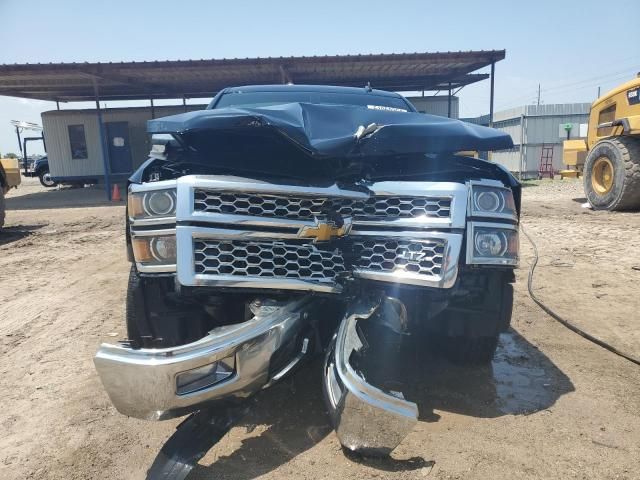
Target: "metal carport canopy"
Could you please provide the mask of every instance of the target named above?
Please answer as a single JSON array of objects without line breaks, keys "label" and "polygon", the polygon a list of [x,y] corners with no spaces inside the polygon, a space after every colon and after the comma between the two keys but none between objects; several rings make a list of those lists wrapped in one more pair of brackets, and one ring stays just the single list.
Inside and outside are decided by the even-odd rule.
[{"label": "metal carport canopy", "polygon": [[374,88],[394,91],[451,90],[488,78],[489,74],[474,72],[505,58],[505,50],[417,53],[253,58],[239,59],[179,60],[109,63],[64,63],[0,65],[0,95],[64,102],[95,100],[97,91],[101,100],[121,100],[210,97],[225,87],[240,85],[293,83],[300,84],[324,84],[342,86],[364,86],[368,83]]}]

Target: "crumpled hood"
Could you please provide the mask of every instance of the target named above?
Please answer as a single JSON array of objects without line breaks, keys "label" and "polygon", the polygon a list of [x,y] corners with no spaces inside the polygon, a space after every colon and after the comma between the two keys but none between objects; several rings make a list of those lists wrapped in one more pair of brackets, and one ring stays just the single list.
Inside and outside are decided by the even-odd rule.
[{"label": "crumpled hood", "polygon": [[271,106],[251,108],[227,108],[196,111],[148,121],[148,133],[173,133],[183,135],[208,130],[262,129],[276,132],[298,147],[315,157],[382,156],[421,153],[440,153],[470,150],[484,151],[505,149],[513,147],[511,136],[501,131],[443,117],[410,112],[378,110],[354,106],[291,103]]}]

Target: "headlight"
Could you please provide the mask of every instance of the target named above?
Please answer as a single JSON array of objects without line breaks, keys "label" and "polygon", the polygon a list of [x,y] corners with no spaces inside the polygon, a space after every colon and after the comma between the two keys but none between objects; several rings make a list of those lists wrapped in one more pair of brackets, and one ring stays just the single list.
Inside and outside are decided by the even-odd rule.
[{"label": "headlight", "polygon": [[516,219],[517,217],[513,195],[511,190],[503,187],[478,185],[471,184],[470,213],[473,216],[477,216]]},{"label": "headlight", "polygon": [[128,212],[131,219],[174,217],[176,210],[176,189],[162,189],[143,192],[130,192],[128,199]]},{"label": "headlight", "polygon": [[519,260],[519,239],[517,227],[511,225],[470,222],[467,233],[467,264],[474,264],[505,265],[516,266]]},{"label": "headlight", "polygon": [[507,237],[504,232],[489,231],[479,232],[476,233],[474,240],[474,254],[481,257],[499,257],[505,254],[508,247],[508,242]]},{"label": "headlight", "polygon": [[140,271],[147,272],[174,271],[176,262],[176,240],[175,233],[166,233],[160,231],[147,235],[134,236],[132,239],[132,248],[135,260]]}]

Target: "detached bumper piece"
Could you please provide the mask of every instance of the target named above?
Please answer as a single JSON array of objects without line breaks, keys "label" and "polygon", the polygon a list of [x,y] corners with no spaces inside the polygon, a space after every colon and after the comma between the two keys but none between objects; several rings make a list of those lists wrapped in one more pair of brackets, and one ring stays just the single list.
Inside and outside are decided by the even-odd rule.
[{"label": "detached bumper piece", "polygon": [[[402,303],[394,298],[387,298],[380,301],[359,302],[350,308],[340,326],[333,343],[327,354],[324,369],[324,380],[323,384],[326,402],[329,409],[336,432],[343,447],[356,452],[369,455],[389,455],[409,433],[417,422],[418,410],[416,405],[403,399],[400,393],[388,393],[368,383],[362,374],[355,369],[351,363],[352,355],[364,353],[366,342],[357,323],[361,321],[375,321],[396,332],[401,331],[406,324],[406,312]],[[367,353],[376,356],[376,351]]]},{"label": "detached bumper piece", "polygon": [[216,328],[205,337],[193,343],[171,348],[159,349],[132,349],[122,345],[102,344],[95,357],[94,362],[103,385],[116,409],[122,414],[137,418],[152,420],[162,420],[184,415],[214,401],[245,398],[264,387],[271,380],[269,369],[273,355],[296,336],[305,324],[305,314],[314,308],[314,299],[305,298],[294,301],[257,305],[252,309],[255,317],[242,323]]}]

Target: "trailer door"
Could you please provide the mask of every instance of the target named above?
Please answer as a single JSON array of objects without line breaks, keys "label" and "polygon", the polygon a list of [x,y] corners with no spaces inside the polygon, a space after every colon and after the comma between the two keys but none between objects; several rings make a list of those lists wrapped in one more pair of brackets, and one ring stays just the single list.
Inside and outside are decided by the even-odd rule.
[{"label": "trailer door", "polygon": [[129,138],[128,122],[107,122],[106,125],[109,154],[110,169],[112,174],[127,173],[132,173],[132,162]]}]

